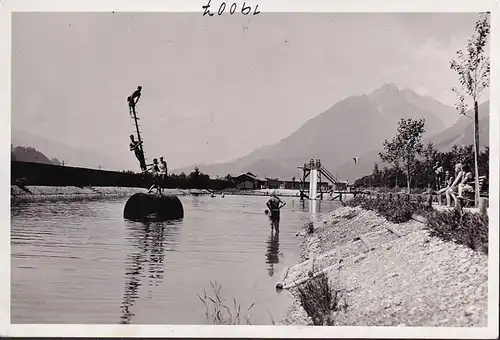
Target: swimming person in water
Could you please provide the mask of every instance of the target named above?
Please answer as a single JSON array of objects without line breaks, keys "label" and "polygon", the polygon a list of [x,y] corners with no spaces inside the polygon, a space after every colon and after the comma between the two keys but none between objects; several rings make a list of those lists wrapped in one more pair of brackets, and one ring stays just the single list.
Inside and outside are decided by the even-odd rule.
[{"label": "swimming person in water", "polygon": [[158,159],[154,158],[153,163],[149,165],[151,167],[147,169],[146,168],[145,172],[150,172],[152,175],[153,179],[153,183],[151,187],[149,188],[148,193],[151,193],[154,188],[156,188],[158,194],[162,195],[161,187],[159,181],[160,183],[160,171],[158,163]]},{"label": "swimming person in water", "polygon": [[130,139],[131,141],[129,145],[130,152],[131,151],[133,151],[136,157],[139,161],[140,165],[142,171],[146,171],[146,166],[144,156],[140,147],[141,143],[142,145],[142,140],[141,142],[137,141],[134,139],[134,135],[130,135]]},{"label": "swimming person in water", "polygon": [[283,202],[278,196],[274,195],[272,195],[272,197],[268,200],[266,204],[269,209],[270,218],[271,222],[271,228],[273,228],[278,232],[279,232],[280,210],[280,209],[286,205],[286,202]]}]

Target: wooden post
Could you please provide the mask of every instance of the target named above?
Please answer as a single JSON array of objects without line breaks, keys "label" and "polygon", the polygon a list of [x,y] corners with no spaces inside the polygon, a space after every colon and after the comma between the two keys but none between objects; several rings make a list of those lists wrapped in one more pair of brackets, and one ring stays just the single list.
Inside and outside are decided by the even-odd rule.
[{"label": "wooden post", "polygon": [[480,195],[479,176],[479,167],[478,163],[479,151],[479,126],[478,107],[478,103],[476,99],[474,102],[474,144],[473,142],[474,148],[474,155],[475,177],[475,197],[474,202],[477,207],[479,204]]},{"label": "wooden post", "polygon": [[487,215],[488,199],[484,197],[480,197],[479,200],[479,206],[478,204],[479,209],[479,213],[484,216]]}]

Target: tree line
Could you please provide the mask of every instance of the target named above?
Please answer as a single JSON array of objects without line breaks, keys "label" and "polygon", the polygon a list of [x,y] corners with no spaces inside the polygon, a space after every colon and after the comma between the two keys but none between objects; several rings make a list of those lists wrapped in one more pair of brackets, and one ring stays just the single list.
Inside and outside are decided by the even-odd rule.
[{"label": "tree line", "polygon": [[[396,163],[391,166],[375,163],[371,174],[361,177],[354,182],[354,187],[362,187],[366,188],[371,187],[393,189],[391,188],[409,187],[415,189],[422,189],[435,188],[435,166],[437,162],[445,170],[450,171],[450,176],[454,176],[454,168],[455,164],[460,163],[464,165],[464,170],[468,172],[473,172],[474,166],[474,149],[473,145],[460,146],[454,145],[450,151],[444,152],[439,152],[435,147],[433,143],[429,143],[423,147],[420,155],[416,156],[410,167],[410,178],[406,173],[408,170]],[[480,152],[478,159],[479,175],[487,175],[489,172],[489,147],[486,148]],[[488,190],[488,175],[483,186],[483,190]]]},{"label": "tree line", "polygon": [[[194,189],[200,189],[219,190],[231,188],[234,188],[236,183],[230,173],[223,177],[216,176],[215,178],[212,178],[207,174],[202,173],[197,166],[191,173],[187,174],[183,172],[176,174],[173,173],[166,176],[165,181],[161,184],[163,188]],[[121,172],[133,174],[140,176],[150,177],[150,181],[152,181],[151,174],[138,174],[130,170]]]},{"label": "tree line", "polygon": [[235,183],[231,175],[229,174],[222,178],[218,177],[212,178],[207,174],[201,172],[198,167],[195,167],[193,171],[187,175],[183,172],[178,175],[174,174],[167,176],[165,186],[167,188],[194,189],[192,188],[202,189],[221,190],[219,189],[235,188]]}]

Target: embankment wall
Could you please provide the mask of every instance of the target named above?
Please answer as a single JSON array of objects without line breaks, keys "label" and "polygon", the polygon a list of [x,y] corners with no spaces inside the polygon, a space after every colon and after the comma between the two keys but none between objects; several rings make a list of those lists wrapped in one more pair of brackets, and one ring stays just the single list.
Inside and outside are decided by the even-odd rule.
[{"label": "embankment wall", "polygon": [[25,178],[25,185],[30,186],[74,186],[78,187],[89,186],[126,187],[147,187],[151,179],[141,174],[83,168],[27,162],[15,161],[11,161],[11,183],[15,183],[16,179]]}]

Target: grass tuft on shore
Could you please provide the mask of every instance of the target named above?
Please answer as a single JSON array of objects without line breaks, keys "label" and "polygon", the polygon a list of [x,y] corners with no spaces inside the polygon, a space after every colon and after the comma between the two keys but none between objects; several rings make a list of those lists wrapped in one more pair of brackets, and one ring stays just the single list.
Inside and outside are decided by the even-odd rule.
[{"label": "grass tuft on shore", "polygon": [[252,303],[246,310],[242,320],[241,306],[234,297],[231,304],[227,304],[221,293],[222,286],[215,281],[214,282],[210,281],[212,295],[208,294],[205,288],[202,295],[196,294],[205,307],[205,315],[208,322],[217,325],[239,325],[243,323],[251,326],[250,315],[250,311],[256,303]]},{"label": "grass tuft on shore", "polygon": [[323,272],[321,274],[299,286],[298,287],[298,292],[301,304],[304,309],[311,318],[314,325],[321,326],[330,326],[335,324],[334,316],[335,312],[345,311],[348,307],[344,291],[336,289],[329,283],[328,278]]}]

